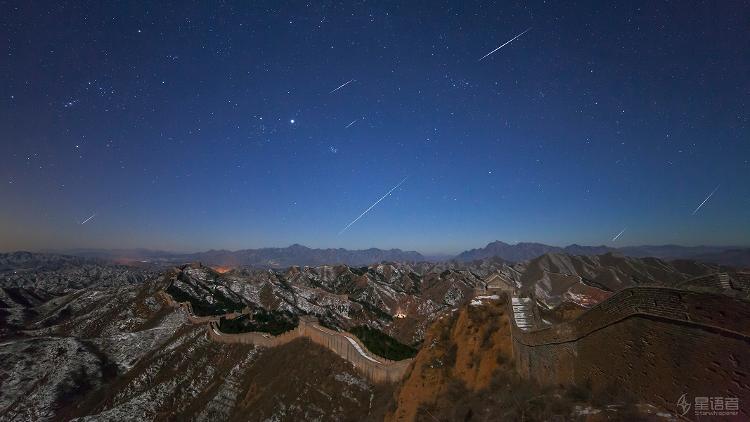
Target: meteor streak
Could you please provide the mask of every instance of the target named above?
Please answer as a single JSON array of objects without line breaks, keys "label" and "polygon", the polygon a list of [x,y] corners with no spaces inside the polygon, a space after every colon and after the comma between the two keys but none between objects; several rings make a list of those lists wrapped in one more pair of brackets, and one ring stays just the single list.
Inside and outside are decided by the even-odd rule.
[{"label": "meteor streak", "polygon": [[367,213],[381,201],[392,193],[396,189],[402,185],[408,178],[408,176],[403,179],[395,186],[379,199],[363,212],[343,229],[338,233],[339,235],[346,231],[347,229],[355,223]]},{"label": "meteor streak", "polygon": [[699,210],[712,196],[718,189],[720,185],[716,185],[718,186],[710,193],[709,194],[693,212],[692,215],[695,215]]},{"label": "meteor streak", "polygon": [[355,120],[350,123],[345,127],[348,128],[355,124],[358,120],[359,119]]},{"label": "meteor streak", "polygon": [[354,79],[352,79],[343,84],[333,90],[328,93],[331,94],[337,91],[347,85],[354,81]]},{"label": "meteor streak", "polygon": [[481,61],[487,57],[491,55],[508,44],[515,40],[523,35],[531,29],[531,27],[529,27],[529,28],[522,32],[517,35],[508,41],[504,43],[481,58],[477,61]]},{"label": "meteor streak", "polygon": [[92,219],[96,216],[96,213],[93,214],[80,223],[82,225],[86,223]]},{"label": "meteor streak", "polygon": [[617,240],[624,232],[626,230],[625,228],[615,236],[612,239],[613,242]]}]

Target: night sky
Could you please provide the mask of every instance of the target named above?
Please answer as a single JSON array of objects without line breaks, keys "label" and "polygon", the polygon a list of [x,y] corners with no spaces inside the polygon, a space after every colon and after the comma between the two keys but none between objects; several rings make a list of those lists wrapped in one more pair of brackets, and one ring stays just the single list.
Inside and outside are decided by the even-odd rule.
[{"label": "night sky", "polygon": [[[202,2],[39,2],[0,2],[0,250],[95,247],[118,248],[142,247],[183,251],[284,246],[297,242],[311,247],[399,248],[431,253],[453,253],[493,241],[629,245],[662,243],[748,245],[750,237],[750,134],[748,118],[750,91],[750,5],[742,1],[698,2],[419,2]],[[483,56],[528,29],[523,35],[480,61]],[[348,225],[380,198],[380,202],[353,224]]]}]

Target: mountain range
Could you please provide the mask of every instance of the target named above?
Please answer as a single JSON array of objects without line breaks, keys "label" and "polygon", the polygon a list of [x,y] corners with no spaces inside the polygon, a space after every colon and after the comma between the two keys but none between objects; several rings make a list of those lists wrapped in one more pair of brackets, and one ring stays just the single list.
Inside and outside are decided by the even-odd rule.
[{"label": "mountain range", "polygon": [[[222,272],[198,263],[161,268],[114,264],[106,260],[20,252],[0,255],[0,385],[6,387],[0,395],[0,420],[70,420],[81,416],[89,420],[349,420],[348,415],[362,415],[356,420],[435,420],[421,416],[451,408],[461,409],[461,421],[468,412],[507,412],[520,396],[525,401],[544,395],[545,403],[563,396],[524,381],[515,374],[509,314],[501,296],[488,292],[489,288],[512,288],[524,296],[535,296],[540,304],[540,325],[566,322],[626,287],[659,286],[694,288],[706,295],[733,295],[747,301],[745,291],[734,287],[717,289],[693,279],[723,270],[715,266],[685,261],[668,262],[652,258],[633,258],[611,253],[589,256],[548,253],[515,265],[496,257],[467,262],[380,263],[367,266],[326,265],[277,269],[237,268]],[[300,339],[274,348],[212,341],[204,325],[192,323],[183,308],[175,311],[167,298],[190,303],[190,312],[201,318],[241,310],[244,316],[218,320],[218,330],[229,332],[287,330],[302,318],[313,317],[325,328],[357,336],[372,353],[390,360],[415,355],[415,364],[402,382],[380,385],[328,348]],[[573,404],[562,410],[558,404],[544,412],[573,414]],[[630,346],[613,339],[604,350],[621,350]],[[323,252],[296,247],[313,258]],[[529,411],[520,408],[516,419],[525,418]]]},{"label": "mountain range", "polygon": [[386,250],[374,248],[359,250],[350,250],[341,248],[315,249],[296,244],[283,248],[270,248],[246,249],[234,251],[226,250],[209,250],[204,252],[190,253],[179,253],[141,249],[78,249],[54,252],[89,258],[95,258],[124,263],[142,261],[167,264],[179,264],[189,262],[202,262],[213,266],[234,267],[244,266],[262,268],[284,268],[295,265],[302,266],[332,265],[341,264],[353,266],[359,266],[386,261],[393,262],[422,262],[428,260],[418,252],[395,249]]},{"label": "mountain range", "polygon": [[689,259],[705,262],[740,267],[750,267],[750,248],[711,246],[650,245],[615,248],[602,245],[598,246],[585,246],[574,244],[563,247],[552,246],[540,243],[523,242],[515,244],[510,244],[500,241],[494,241],[481,248],[468,250],[457,255],[454,259],[460,262],[466,262],[494,257],[513,262],[527,261],[549,253],[559,253],[573,255],[599,255],[607,253],[615,253],[631,257],[640,258],[651,257],[668,260]]},{"label": "mountain range", "polygon": [[297,244],[282,248],[263,248],[232,251],[223,249],[192,253],[181,253],[143,249],[77,249],[61,251],[44,251],[89,258],[93,258],[122,263],[145,262],[170,265],[191,262],[202,262],[209,265],[228,268],[245,266],[260,268],[285,268],[291,266],[343,265],[360,266],[382,262],[468,262],[490,258],[497,258],[510,262],[521,262],[530,260],[548,253],[589,256],[613,253],[636,258],[652,257],[667,260],[687,259],[742,268],[750,268],[750,248],[713,246],[647,245],[616,248],[605,246],[587,246],[575,244],[562,247],[530,242],[511,244],[500,241],[494,241],[481,248],[467,250],[455,256],[425,256],[418,252],[395,249],[386,250],[374,248],[359,250],[351,250],[340,248],[316,249]]}]

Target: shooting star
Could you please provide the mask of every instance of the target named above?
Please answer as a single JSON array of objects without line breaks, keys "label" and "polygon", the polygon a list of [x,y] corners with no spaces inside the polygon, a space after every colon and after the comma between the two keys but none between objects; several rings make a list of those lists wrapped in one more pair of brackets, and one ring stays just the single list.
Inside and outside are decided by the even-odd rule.
[{"label": "shooting star", "polygon": [[615,236],[612,238],[612,242],[616,241],[625,231],[626,230],[625,228]]},{"label": "shooting star", "polygon": [[328,93],[331,94],[335,92],[349,84],[355,80],[353,79],[351,79]]},{"label": "shooting star", "polygon": [[351,222],[343,229],[337,234],[341,235],[344,232],[361,218],[367,213],[381,201],[388,196],[395,190],[399,187],[407,180],[409,176],[407,176],[403,179],[395,186],[379,199]]},{"label": "shooting star", "polygon": [[712,196],[718,189],[720,185],[716,185],[718,186],[710,193],[708,195],[698,207],[693,211],[692,215],[695,215],[700,209]]},{"label": "shooting star", "polygon": [[345,128],[348,128],[355,124],[359,119],[353,121],[347,125],[346,126]]},{"label": "shooting star", "polygon": [[96,213],[93,214],[80,223],[82,225],[86,223],[92,219],[96,216]]},{"label": "shooting star", "polygon": [[522,32],[517,35],[508,41],[504,43],[481,58],[477,61],[481,61],[487,57],[491,55],[502,48],[515,40],[523,35],[531,29],[532,29],[530,26],[529,28]]}]

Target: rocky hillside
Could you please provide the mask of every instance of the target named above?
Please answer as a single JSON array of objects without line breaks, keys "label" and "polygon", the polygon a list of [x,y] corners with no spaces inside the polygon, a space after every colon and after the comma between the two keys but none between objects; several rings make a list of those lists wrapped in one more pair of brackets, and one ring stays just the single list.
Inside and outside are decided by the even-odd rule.
[{"label": "rocky hillside", "polygon": [[[358,267],[327,265],[270,270],[243,268],[220,272],[199,263],[161,271],[73,258],[20,254],[5,258],[0,280],[0,420],[190,420],[488,420],[551,419],[581,419],[586,412],[609,412],[585,391],[541,387],[517,377],[513,367],[506,299],[503,294],[474,296],[497,278],[522,294],[528,294],[561,312],[577,313],[567,308],[600,291],[609,293],[632,284],[692,284],[684,280],[718,269],[690,261],[670,263],[654,259],[637,259],[608,254],[592,257],[551,254],[513,266],[498,258],[461,263],[380,264]],[[197,315],[213,315],[241,309],[251,311],[252,325],[282,330],[303,315],[315,316],[324,326],[353,333],[370,349],[406,357],[418,352],[406,379],[399,385],[375,385],[344,360],[328,350],[301,339],[270,350],[239,344],[219,344],[210,339],[204,326],[190,324],[184,312],[168,305],[164,291],[179,301],[188,301]],[[229,326],[242,330],[243,320],[223,320]]]},{"label": "rocky hillside", "polygon": [[66,256],[19,252],[0,255],[1,268],[0,275],[0,337],[10,334],[14,329],[32,321],[37,325],[43,317],[48,321],[57,321],[60,315],[71,315],[77,299],[85,289],[90,289],[91,294],[102,289],[111,288],[121,289],[130,286],[140,286],[147,280],[156,276],[156,272],[151,270],[118,265],[112,265],[99,261]]},{"label": "rocky hillside", "polygon": [[614,394],[595,396],[585,387],[573,387],[542,386],[519,376],[514,366],[513,349],[506,295],[479,297],[457,310],[446,314],[431,327],[409,373],[396,391],[394,404],[386,416],[386,421],[484,421],[488,420],[509,421],[575,420],[580,421],[631,420],[658,420],[671,419],[670,415],[646,403],[639,403],[631,397]]},{"label": "rocky hillside", "polygon": [[473,295],[475,288],[483,284],[482,279],[470,271],[434,268],[416,268],[406,264],[380,264],[365,267],[331,266],[307,267],[292,267],[284,271],[242,269],[219,273],[206,266],[195,265],[183,267],[169,276],[172,280],[168,292],[179,301],[191,301],[194,311],[199,315],[219,314],[246,307],[270,311],[315,316],[326,326],[347,330],[357,326],[369,326],[410,345],[421,342],[426,328],[440,311],[456,307]]},{"label": "rocky hillside", "polygon": [[164,343],[143,356],[136,365],[113,381],[106,388],[96,391],[81,401],[65,405],[58,413],[61,418],[78,417],[85,421],[158,420],[230,421],[265,420],[344,420],[356,414],[360,420],[381,420],[392,391],[390,386],[375,386],[362,377],[346,362],[326,349],[303,340],[298,340],[271,350],[258,349],[248,345],[230,345],[213,342],[206,337],[204,327],[182,326]]},{"label": "rocky hillside", "polygon": [[[57,420],[61,408],[82,399],[95,390],[102,388],[126,372],[150,350],[161,346],[185,320],[184,316],[170,311],[154,294],[162,287],[150,280],[139,284],[111,287],[90,285],[84,289],[72,290],[62,294],[45,292],[49,299],[40,303],[26,303],[23,307],[0,308],[6,318],[0,350],[0,414],[7,420]],[[80,280],[68,280],[72,286]]]},{"label": "rocky hillside", "polygon": [[147,278],[158,273],[156,269],[111,264],[105,261],[64,255],[55,255],[25,252],[10,253],[0,254],[0,285],[4,288],[11,288],[35,290],[41,290],[52,293],[60,294],[87,287],[118,286],[141,283]]},{"label": "rocky hillside", "polygon": [[539,301],[552,309],[564,302],[572,302],[589,307],[608,297],[613,293],[627,287],[646,284],[650,285],[675,286],[691,278],[714,273],[720,270],[718,266],[689,261],[680,261],[672,263],[653,258],[633,258],[611,253],[595,256],[580,255],[576,256],[556,253],[550,253],[512,267],[521,273],[519,287],[522,292],[532,295]]},{"label": "rocky hillside", "polygon": [[203,327],[189,324],[184,313],[168,306],[160,292],[171,282],[163,275],[121,266],[68,267],[49,258],[56,270],[29,273],[20,279],[16,270],[4,273],[0,287],[16,300],[5,300],[0,308],[3,321],[0,342],[0,420],[19,421],[47,421],[80,418],[84,420],[215,420],[340,420],[352,414],[363,420],[380,420],[392,394],[389,386],[374,386],[345,361],[329,351],[304,341],[297,341],[273,350],[263,350],[243,345],[222,345],[210,341]]},{"label": "rocky hillside", "polygon": [[464,419],[466,409],[453,409],[447,414],[441,412],[446,409],[438,409],[440,401],[453,408],[455,402],[449,405],[447,398],[457,388],[461,389],[480,390],[488,388],[495,372],[510,364],[512,353],[508,316],[505,310],[505,300],[501,301],[496,298],[487,300],[477,299],[472,306],[462,306],[460,311],[450,311],[444,314],[430,329],[425,339],[424,347],[419,352],[410,371],[397,392],[396,407],[389,415],[388,420],[411,420],[430,419],[430,414],[445,415],[451,420]]}]

